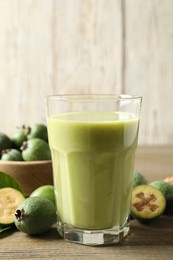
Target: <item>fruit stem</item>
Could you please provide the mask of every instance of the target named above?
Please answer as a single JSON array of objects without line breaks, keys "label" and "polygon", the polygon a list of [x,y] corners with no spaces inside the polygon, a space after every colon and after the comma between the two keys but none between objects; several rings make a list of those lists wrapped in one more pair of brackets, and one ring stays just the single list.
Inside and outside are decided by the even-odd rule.
[{"label": "fruit stem", "polygon": [[20,148],[21,151],[24,151],[27,147],[27,141],[24,141],[21,147]]},{"label": "fruit stem", "polygon": [[29,135],[31,131],[31,127],[29,126],[27,126],[23,125],[23,129],[24,129],[26,135]]}]

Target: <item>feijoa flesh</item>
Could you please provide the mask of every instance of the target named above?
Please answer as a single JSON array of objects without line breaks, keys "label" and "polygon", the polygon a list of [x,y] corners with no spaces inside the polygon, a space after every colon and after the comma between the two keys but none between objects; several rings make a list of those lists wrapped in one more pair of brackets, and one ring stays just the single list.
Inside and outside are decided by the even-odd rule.
[{"label": "feijoa flesh", "polygon": [[156,188],[146,184],[145,184],[134,187],[132,190],[131,209],[131,215],[135,218],[144,223],[150,222],[151,221],[157,218],[164,212],[166,205],[166,201],[165,197],[162,192],[157,189]]},{"label": "feijoa flesh", "polygon": [[0,225],[2,226],[9,225],[13,223],[14,223],[14,214],[16,209],[25,199],[24,195],[19,191],[15,189],[8,187],[4,188],[1,188],[0,191]]}]

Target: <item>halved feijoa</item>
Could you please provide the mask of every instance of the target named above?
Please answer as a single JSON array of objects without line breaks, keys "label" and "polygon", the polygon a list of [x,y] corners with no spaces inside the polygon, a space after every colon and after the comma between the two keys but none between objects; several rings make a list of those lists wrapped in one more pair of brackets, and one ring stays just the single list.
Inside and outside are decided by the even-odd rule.
[{"label": "halved feijoa", "polygon": [[0,191],[0,224],[1,226],[8,225],[14,223],[14,214],[16,209],[21,203],[25,198],[23,194],[17,190],[9,187],[5,188],[1,188]]},{"label": "halved feijoa", "polygon": [[131,208],[131,212],[132,216],[142,222],[149,222],[155,219],[161,215],[164,211],[166,206],[166,201],[165,197],[162,192],[155,188],[146,184],[145,184],[134,187],[132,190]]}]

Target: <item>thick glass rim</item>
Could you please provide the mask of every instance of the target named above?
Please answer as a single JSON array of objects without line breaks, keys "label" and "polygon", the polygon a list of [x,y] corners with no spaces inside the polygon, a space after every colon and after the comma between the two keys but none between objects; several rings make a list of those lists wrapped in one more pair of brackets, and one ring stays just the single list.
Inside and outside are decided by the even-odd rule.
[{"label": "thick glass rim", "polygon": [[49,100],[56,100],[67,101],[90,100],[125,100],[142,100],[142,97],[137,95],[119,94],[120,95],[116,94],[61,94],[59,95],[50,95],[46,96],[46,99]]}]

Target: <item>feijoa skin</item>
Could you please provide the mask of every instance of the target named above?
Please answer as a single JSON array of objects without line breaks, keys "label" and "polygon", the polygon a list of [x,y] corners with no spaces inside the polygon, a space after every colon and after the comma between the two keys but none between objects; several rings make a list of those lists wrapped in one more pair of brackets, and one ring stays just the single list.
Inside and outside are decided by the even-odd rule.
[{"label": "feijoa skin", "polygon": [[14,147],[14,145],[11,139],[5,134],[1,132],[0,133],[0,152],[2,152],[2,150],[9,149]]},{"label": "feijoa skin", "polygon": [[6,149],[8,150],[4,150],[2,151],[2,155],[1,160],[4,161],[23,161],[22,153],[18,150],[16,149]]},{"label": "feijoa skin", "polygon": [[27,133],[29,128],[25,126],[20,127],[16,128],[11,137],[11,139],[15,145],[16,148],[19,149],[20,149],[21,145],[22,147],[23,142],[27,140]]},{"label": "feijoa skin", "polygon": [[54,190],[54,186],[50,185],[44,185],[39,187],[30,194],[30,197],[41,197],[49,199],[51,201],[55,204],[55,197]]},{"label": "feijoa skin", "polygon": [[136,171],[133,173],[133,176],[132,187],[135,187],[142,184],[147,184],[147,180],[145,178],[140,172]]},{"label": "feijoa skin", "polygon": [[165,210],[166,205],[166,201],[165,197],[162,192],[157,189],[156,188],[146,184],[145,184],[134,187],[132,190],[131,207],[131,215],[135,218],[139,220],[140,222],[147,223],[152,221],[162,215]]},{"label": "feijoa skin", "polygon": [[48,143],[41,139],[37,138],[34,138],[29,140],[25,142],[24,142],[21,148],[22,152],[22,156],[25,162],[26,161],[33,161],[46,160],[50,160],[51,158],[51,154],[50,149]]},{"label": "feijoa skin", "polygon": [[39,138],[47,142],[48,142],[48,136],[47,129],[46,125],[37,123],[35,124],[31,127],[29,132],[27,136],[28,140],[31,139],[35,138]]},{"label": "feijoa skin", "polygon": [[164,195],[166,199],[166,205],[165,214],[173,214],[173,185],[172,183],[164,182],[166,181],[161,181],[157,180],[159,181],[154,181],[151,183],[150,184],[151,186],[156,188],[161,191]]}]

